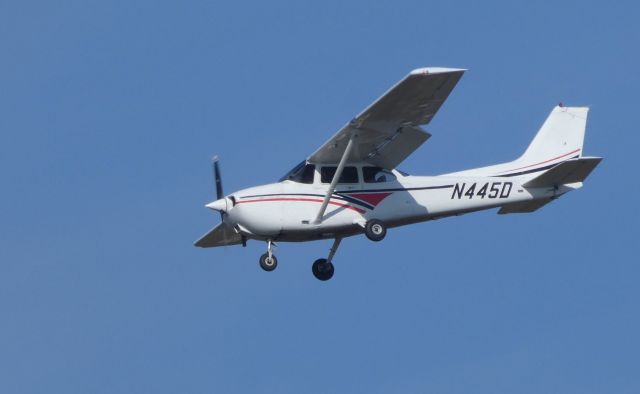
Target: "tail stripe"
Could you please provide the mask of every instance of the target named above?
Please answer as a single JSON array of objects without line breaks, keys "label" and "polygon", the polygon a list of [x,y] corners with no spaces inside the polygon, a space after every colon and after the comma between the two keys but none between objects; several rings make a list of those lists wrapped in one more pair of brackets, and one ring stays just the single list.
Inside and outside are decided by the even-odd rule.
[{"label": "tail stripe", "polygon": [[582,150],[579,148],[575,150],[570,152],[541,162],[529,165],[522,167],[512,169],[503,171],[501,171],[501,173],[515,171],[522,169],[533,167],[542,164],[557,160],[558,159],[563,158],[570,155],[578,152]]},{"label": "tail stripe", "polygon": [[[559,162],[561,163],[554,163],[543,167],[527,170],[509,174],[494,175],[497,177],[509,177],[521,175],[529,174],[546,170],[550,169],[558,165],[563,162]],[[579,158],[581,156],[577,155],[567,159],[567,160]]]}]

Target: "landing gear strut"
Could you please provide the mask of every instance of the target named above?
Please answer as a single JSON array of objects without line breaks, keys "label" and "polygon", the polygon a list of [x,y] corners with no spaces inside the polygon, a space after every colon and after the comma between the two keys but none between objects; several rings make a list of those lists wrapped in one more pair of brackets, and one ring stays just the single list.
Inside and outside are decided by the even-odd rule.
[{"label": "landing gear strut", "polygon": [[273,271],[277,266],[277,260],[276,256],[272,252],[273,242],[269,239],[267,242],[268,247],[268,251],[260,257],[259,262],[262,269],[268,272]]},{"label": "landing gear strut", "polygon": [[312,266],[312,270],[313,274],[318,280],[325,281],[331,279],[334,273],[334,267],[332,263],[333,258],[341,241],[341,238],[336,238],[331,248],[329,255],[327,259],[322,258],[315,261]]}]

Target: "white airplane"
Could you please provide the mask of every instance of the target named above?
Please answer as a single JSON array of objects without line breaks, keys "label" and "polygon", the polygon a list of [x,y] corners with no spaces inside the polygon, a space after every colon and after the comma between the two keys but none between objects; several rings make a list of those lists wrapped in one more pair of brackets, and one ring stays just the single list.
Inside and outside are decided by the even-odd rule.
[{"label": "white airplane", "polygon": [[217,199],[205,206],[221,213],[222,222],[196,242],[196,246],[205,248],[241,244],[245,246],[248,239],[267,241],[267,252],[258,259],[264,271],[273,271],[279,262],[273,252],[274,241],[302,242],[329,238],[334,240],[327,258],[317,259],[312,266],[312,271],[317,280],[326,281],[334,275],[333,259],[342,238],[364,233],[371,241],[381,241],[389,228],[494,208],[501,214],[533,212],[567,192],[580,188],[584,180],[603,158],[585,157],[582,151],[588,108],[556,106],[552,111],[523,155],[511,162],[435,176],[411,176],[395,168],[431,136],[418,126],[429,123],[464,73],[463,69],[439,68],[420,68],[413,71],[347,124],[323,145],[275,183],[244,189],[225,196],[222,189],[218,160],[214,158],[214,165]]}]

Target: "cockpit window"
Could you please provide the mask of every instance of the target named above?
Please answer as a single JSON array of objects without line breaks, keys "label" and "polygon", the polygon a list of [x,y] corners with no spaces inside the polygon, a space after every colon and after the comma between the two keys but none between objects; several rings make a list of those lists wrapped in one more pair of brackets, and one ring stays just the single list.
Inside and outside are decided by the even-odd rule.
[{"label": "cockpit window", "polygon": [[[353,183],[358,183],[359,179],[358,175],[357,168],[352,166],[347,166],[343,168],[343,171],[338,183],[344,184]],[[333,166],[329,166],[327,167],[322,167],[320,171],[321,175],[321,183],[331,183],[332,180],[336,171],[337,167]]]},{"label": "cockpit window", "polygon": [[384,169],[377,167],[370,167],[366,166],[362,168],[363,174],[363,178],[365,183],[378,183],[396,181],[396,176],[392,173]]},{"label": "cockpit window", "polygon": [[315,165],[311,164],[307,164],[304,160],[296,166],[283,177],[278,181],[281,182],[287,180],[299,183],[309,184],[313,184],[315,171]]}]

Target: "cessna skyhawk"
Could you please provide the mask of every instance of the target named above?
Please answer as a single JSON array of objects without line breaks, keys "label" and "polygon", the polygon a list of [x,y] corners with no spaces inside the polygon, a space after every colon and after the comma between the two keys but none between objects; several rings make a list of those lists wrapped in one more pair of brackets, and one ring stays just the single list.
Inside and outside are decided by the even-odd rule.
[{"label": "cessna skyhawk", "polygon": [[603,158],[583,156],[583,144],[588,108],[556,105],[524,153],[515,161],[435,176],[411,176],[395,168],[431,136],[419,126],[429,123],[466,70],[447,68],[420,68],[413,71],[347,124],[317,150],[275,183],[248,188],[227,195],[223,194],[218,161],[213,159],[217,199],[205,206],[221,213],[222,222],[196,242],[199,247],[214,247],[239,244],[246,245],[247,240],[265,241],[268,249],[258,260],[264,271],[273,271],[279,262],[273,252],[274,242],[299,242],[333,238],[333,244],[327,257],[316,260],[311,267],[314,277],[325,282],[334,275],[333,258],[343,238],[364,233],[371,241],[382,241],[389,228],[494,208],[501,214],[533,212],[562,195],[581,187],[585,179]]}]

